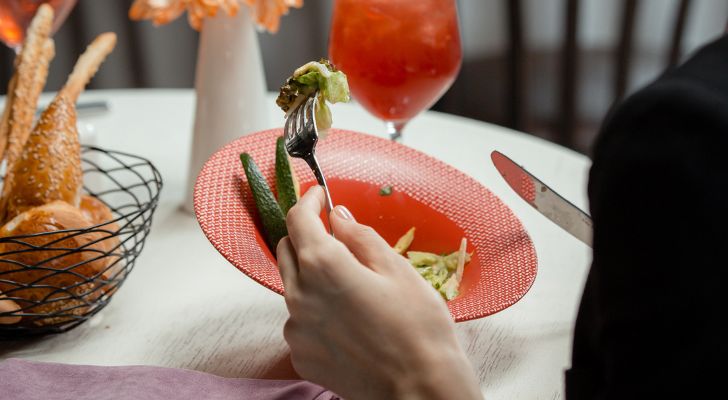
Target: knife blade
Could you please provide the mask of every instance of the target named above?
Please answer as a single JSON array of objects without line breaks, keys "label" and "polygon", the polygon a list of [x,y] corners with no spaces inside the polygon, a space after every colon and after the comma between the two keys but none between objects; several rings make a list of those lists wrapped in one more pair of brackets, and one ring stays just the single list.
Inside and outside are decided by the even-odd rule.
[{"label": "knife blade", "polygon": [[507,183],[521,198],[547,218],[579,240],[591,247],[593,230],[591,217],[586,213],[564,198],[522,167],[506,156],[497,151],[493,151],[490,157],[495,167]]},{"label": "knife blade", "polygon": [[[102,100],[100,101],[78,102],[76,106],[77,116],[78,118],[82,118],[90,116],[102,115],[109,111],[109,104],[105,101]],[[49,106],[47,104],[36,109],[36,116],[40,116],[45,109]]]}]

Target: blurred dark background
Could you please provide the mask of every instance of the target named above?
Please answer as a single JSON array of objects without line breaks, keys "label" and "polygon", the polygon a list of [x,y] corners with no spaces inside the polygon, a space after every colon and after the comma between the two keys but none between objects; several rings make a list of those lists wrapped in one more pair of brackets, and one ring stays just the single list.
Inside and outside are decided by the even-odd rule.
[{"label": "blurred dark background", "polygon": [[[460,75],[451,89],[435,106],[437,110],[504,125],[564,144],[587,154],[598,125],[614,101],[653,79],[667,68],[725,31],[728,14],[727,0],[459,0],[459,8],[464,59]],[[92,89],[125,88],[189,88],[193,87],[198,35],[183,17],[166,26],[154,27],[150,22],[130,22],[126,16],[132,0],[81,0],[55,37],[57,54],[52,64],[46,91],[57,90],[66,78],[76,58],[96,35],[104,31],[115,31],[119,37],[118,47],[90,85]],[[328,31],[332,0],[306,0],[304,7],[285,16],[278,34],[259,33],[259,41],[264,61],[268,88],[273,91],[300,63],[326,55]],[[13,51],[3,46],[0,50],[0,92],[4,93],[12,70]]]}]

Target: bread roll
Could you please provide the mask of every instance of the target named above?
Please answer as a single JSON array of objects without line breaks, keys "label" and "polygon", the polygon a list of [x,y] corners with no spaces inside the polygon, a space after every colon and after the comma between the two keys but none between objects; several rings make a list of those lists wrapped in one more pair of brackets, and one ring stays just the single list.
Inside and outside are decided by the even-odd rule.
[{"label": "bread roll", "polygon": [[[35,286],[12,291],[13,297],[22,298],[28,302],[18,300],[19,305],[26,307],[39,302],[45,303],[28,308],[25,312],[46,314],[57,312],[65,314],[79,315],[90,311],[90,305],[107,291],[103,281],[107,279],[109,258],[104,256],[108,249],[108,240],[101,240],[107,235],[101,232],[89,232],[72,235],[61,232],[20,238],[25,244],[13,242],[0,242],[0,254],[6,254],[0,257],[0,276],[3,281],[17,282],[20,286],[5,282],[0,282],[0,291],[6,292],[28,284]],[[0,237],[31,235],[41,232],[54,232],[65,230],[83,229],[93,225],[81,210],[62,201],[55,201],[45,205],[33,208],[18,215],[0,229]],[[40,325],[70,321],[73,317],[60,315],[34,321]],[[26,266],[35,268],[19,268],[19,265]],[[50,287],[37,287],[46,285]]]},{"label": "bread roll", "polygon": [[[112,212],[102,201],[95,197],[87,195],[82,195],[80,202],[80,208],[83,213],[94,225],[99,224],[106,223],[114,219]],[[110,228],[104,227],[106,229]]]},{"label": "bread roll", "polygon": [[111,254],[108,258],[109,271],[104,271],[104,275],[109,279],[118,280],[122,279],[121,272],[124,264],[118,259],[123,250],[120,246],[120,240],[118,235],[119,227],[116,222],[109,222],[114,220],[114,216],[108,206],[103,202],[95,197],[87,195],[82,195],[80,203],[80,208],[84,215],[95,225],[101,225],[97,229],[109,232],[109,237],[104,240],[107,250]]},{"label": "bread roll", "polygon": [[[20,306],[16,303],[8,298],[0,292],[0,314],[5,313],[13,313],[21,310]],[[0,325],[4,325],[15,324],[19,322],[23,318],[19,316],[0,316]]]}]

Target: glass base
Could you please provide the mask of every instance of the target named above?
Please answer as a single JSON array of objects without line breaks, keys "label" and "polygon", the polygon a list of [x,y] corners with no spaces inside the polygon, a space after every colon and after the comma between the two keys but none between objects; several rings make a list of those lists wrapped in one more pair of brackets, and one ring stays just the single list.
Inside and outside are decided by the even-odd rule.
[{"label": "glass base", "polygon": [[391,140],[401,143],[402,141],[402,132],[404,128],[408,121],[385,121],[385,126],[388,134]]}]

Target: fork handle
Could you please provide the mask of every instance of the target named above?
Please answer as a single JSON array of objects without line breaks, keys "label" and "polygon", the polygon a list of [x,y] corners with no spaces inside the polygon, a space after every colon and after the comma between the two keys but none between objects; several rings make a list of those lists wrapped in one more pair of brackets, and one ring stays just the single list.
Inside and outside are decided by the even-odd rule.
[{"label": "fork handle", "polygon": [[[305,160],[313,172],[316,178],[319,185],[323,187],[325,195],[326,205],[325,203],[327,218],[330,222],[330,214],[333,208],[333,205],[329,191],[325,178],[320,168],[317,160],[314,153],[304,159]],[[333,235],[333,231],[331,231],[332,237]]]}]

